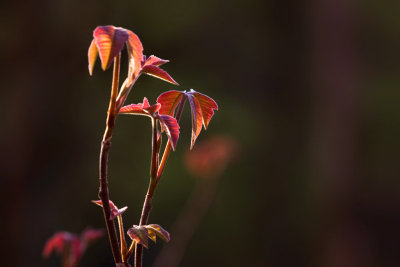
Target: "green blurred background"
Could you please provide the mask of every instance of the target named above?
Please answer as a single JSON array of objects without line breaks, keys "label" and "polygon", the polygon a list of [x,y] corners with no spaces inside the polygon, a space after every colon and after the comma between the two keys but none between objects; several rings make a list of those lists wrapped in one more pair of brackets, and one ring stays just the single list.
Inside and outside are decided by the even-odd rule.
[{"label": "green blurred background", "polygon": [[[400,1],[287,0],[212,1],[208,0],[138,1],[64,1],[28,1],[16,0],[1,4],[1,113],[2,117],[1,168],[2,228],[0,242],[2,266],[59,266],[59,258],[55,255],[44,261],[41,252],[46,240],[59,229],[79,233],[87,226],[104,228],[101,210],[89,202],[97,198],[98,180],[98,157],[108,102],[112,71],[102,72],[97,62],[92,78],[87,71],[87,51],[95,26],[110,24],[130,29],[140,36],[146,56],[153,54],[171,61],[163,67],[181,84],[179,88],[148,76],[139,79],[126,103],[137,103],[146,95],[152,104],[160,93],[171,89],[186,90],[192,88],[213,97],[220,106],[208,129],[200,135],[198,143],[215,134],[226,134],[236,139],[241,152],[223,174],[214,203],[187,247],[180,266],[399,266],[400,262],[400,166],[399,162],[400,138],[400,49]],[[148,179],[151,138],[150,122],[145,118],[119,117],[113,140],[109,168],[111,197],[118,206],[130,206],[124,218],[126,226],[137,224]],[[176,152],[172,154],[156,194],[150,220],[169,229],[197,184],[182,163],[190,141],[190,118],[186,109],[181,125],[181,137]],[[107,239],[103,239],[88,249],[80,266],[112,266],[112,258]],[[145,252],[145,266],[150,266],[162,247],[161,241]],[[123,71],[127,64],[124,51]]]}]

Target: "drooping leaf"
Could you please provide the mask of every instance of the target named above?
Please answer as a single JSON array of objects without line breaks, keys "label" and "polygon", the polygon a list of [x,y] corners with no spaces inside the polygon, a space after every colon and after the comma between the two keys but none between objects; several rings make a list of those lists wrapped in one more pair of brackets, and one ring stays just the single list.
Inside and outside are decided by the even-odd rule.
[{"label": "drooping leaf", "polygon": [[169,140],[171,143],[173,150],[175,151],[176,144],[179,138],[179,125],[174,117],[167,115],[162,115],[162,114],[157,117],[165,130]]},{"label": "drooping leaf", "polygon": [[88,52],[88,60],[89,64],[88,66],[89,70],[89,74],[92,75],[93,71],[93,68],[98,55],[98,51],[97,47],[95,43],[95,40],[93,39],[90,45]]},{"label": "drooping leaf", "polygon": [[174,114],[175,110],[182,99],[184,95],[184,93],[179,91],[171,90],[173,91],[168,91],[161,94],[157,99],[157,103],[161,103],[161,107],[159,111],[159,114],[163,114],[167,115],[174,116]]},{"label": "drooping leaf", "polygon": [[125,30],[128,32],[129,36],[127,44],[127,46],[129,57],[129,66],[128,77],[131,81],[135,79],[138,75],[141,69],[141,67],[143,56],[143,48],[142,44],[140,40],[136,34],[129,30]]},{"label": "drooping leaf", "polygon": [[123,114],[138,115],[144,115],[153,117],[154,113],[156,113],[161,108],[161,104],[157,103],[151,106],[150,106],[148,101],[146,97],[144,97],[143,102],[144,103],[133,104],[125,106],[120,109],[119,113]]},{"label": "drooping leaf", "polygon": [[[126,206],[120,209],[110,200],[109,199],[110,211],[110,220],[112,220],[116,218],[127,210],[128,207]],[[100,200],[93,200],[92,203],[96,204],[102,207],[103,207],[102,201]]]},{"label": "drooping leaf", "polygon": [[128,229],[127,233],[131,239],[135,241],[136,243],[141,244],[147,248],[148,248],[148,237],[149,239],[148,231],[144,226],[140,226],[134,225],[132,227]]},{"label": "drooping leaf", "polygon": [[158,78],[176,85],[179,85],[168,73],[160,68],[156,65],[146,65],[142,68],[141,72]]},{"label": "drooping leaf", "polygon": [[217,111],[218,107],[214,100],[207,96],[199,93],[191,89],[190,92],[184,93],[187,95],[189,103],[191,108],[192,114],[192,129],[191,150],[194,145],[197,138],[201,131],[202,126],[203,124],[205,129],[206,129],[214,113],[214,109]]},{"label": "drooping leaf", "polygon": [[206,130],[211,119],[214,114],[214,110],[218,110],[218,106],[215,101],[211,98],[205,95],[198,92],[196,92],[192,89],[191,88],[191,92],[196,99],[197,99],[201,109],[202,114],[202,118],[203,124]]},{"label": "drooping leaf", "polygon": [[102,65],[102,69],[105,70],[110,66],[113,60],[120,52],[123,48],[125,43],[128,39],[130,35],[126,29],[120,28],[112,26],[98,26],[94,31],[93,35],[95,43],[97,47],[101,61]]},{"label": "drooping leaf", "polygon": [[145,61],[144,66],[150,65],[159,66],[163,65],[164,64],[169,62],[169,60],[165,60],[157,57],[153,55],[152,55],[146,60]]},{"label": "drooping leaf", "polygon": [[190,149],[192,149],[197,138],[201,131],[202,125],[202,115],[200,105],[197,99],[191,94],[187,94],[188,100],[191,108],[192,116],[192,132],[191,145]]},{"label": "drooping leaf", "polygon": [[164,242],[169,242],[170,240],[170,234],[164,229],[159,225],[157,224],[151,224],[144,226],[150,231],[154,231],[156,235],[160,237]]}]

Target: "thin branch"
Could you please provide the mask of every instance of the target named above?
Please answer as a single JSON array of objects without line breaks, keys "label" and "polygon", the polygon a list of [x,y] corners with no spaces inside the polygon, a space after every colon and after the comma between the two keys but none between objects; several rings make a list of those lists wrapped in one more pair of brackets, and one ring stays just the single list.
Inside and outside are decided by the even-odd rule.
[{"label": "thin branch", "polygon": [[[158,165],[157,167],[158,158],[157,160],[158,155],[157,136],[158,132],[157,127],[157,120],[154,118],[152,118],[152,155],[150,171],[150,181],[148,189],[143,206],[142,212],[139,225],[147,225],[148,219],[152,206],[152,201],[154,194],[154,192],[157,186],[157,175]],[[140,244],[136,244],[135,255],[135,267],[142,267],[143,250],[143,246]]]},{"label": "thin branch", "polygon": [[109,108],[107,114],[107,121],[106,128],[101,145],[100,158],[99,162],[100,182],[99,193],[99,197],[102,202],[103,212],[108,234],[113,256],[115,263],[121,263],[121,254],[119,250],[119,246],[115,226],[113,220],[110,219],[110,212],[108,182],[107,172],[108,166],[108,157],[111,144],[110,139],[111,139],[116,117],[116,111],[115,106],[116,102],[116,98],[118,94],[119,77],[120,69],[120,53],[114,60],[113,79],[112,84],[110,101]]}]

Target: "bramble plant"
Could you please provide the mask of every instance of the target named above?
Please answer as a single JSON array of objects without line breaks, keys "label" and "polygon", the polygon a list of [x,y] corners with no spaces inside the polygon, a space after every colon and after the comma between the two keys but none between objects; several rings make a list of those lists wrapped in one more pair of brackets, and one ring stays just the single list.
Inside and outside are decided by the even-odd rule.
[{"label": "bramble plant", "polygon": [[[99,26],[94,30],[93,39],[88,50],[89,72],[91,76],[96,59],[99,55],[102,69],[106,70],[113,64],[113,74],[110,99],[107,115],[105,132],[101,144],[99,167],[100,175],[99,200],[93,202],[102,207],[112,252],[116,266],[129,266],[129,260],[132,254],[135,254],[134,267],[142,267],[143,246],[148,248],[148,238],[155,242],[157,236],[167,242],[170,238],[169,233],[158,224],[147,224],[151,208],[155,190],[161,178],[171,149],[175,150],[179,135],[179,120],[186,101],[190,104],[192,119],[192,135],[190,148],[193,148],[196,140],[201,131],[203,125],[206,130],[214,112],[218,107],[216,102],[209,97],[193,90],[188,91],[168,91],[161,94],[157,99],[157,103],[150,105],[146,97],[141,103],[124,106],[125,101],[133,86],[141,74],[147,74],[176,85],[179,85],[167,72],[159,67],[168,62],[153,55],[147,58],[143,54],[143,47],[137,35],[127,29],[111,26]],[[107,171],[109,150],[116,119],[119,114],[148,116],[152,123],[152,153],[150,167],[150,179],[140,218],[139,225],[134,225],[128,229],[127,234],[132,240],[129,246],[126,240],[122,217],[122,213],[126,211],[127,207],[120,209],[111,201],[109,195]],[[121,52],[126,43],[129,61],[127,76],[119,89]],[[159,159],[162,145],[162,133],[166,133],[168,140],[164,148],[161,160]],[[114,222],[116,218],[118,222],[119,234],[118,238]]]}]

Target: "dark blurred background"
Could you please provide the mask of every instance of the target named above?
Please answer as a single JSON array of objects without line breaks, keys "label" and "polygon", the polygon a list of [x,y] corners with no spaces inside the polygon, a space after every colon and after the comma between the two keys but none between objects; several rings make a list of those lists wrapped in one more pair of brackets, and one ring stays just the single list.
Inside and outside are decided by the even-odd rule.
[{"label": "dark blurred background", "polygon": [[[146,95],[152,104],[160,93],[171,89],[186,90],[192,88],[214,98],[220,106],[208,129],[199,136],[198,143],[215,134],[229,135],[236,140],[240,148],[235,161],[223,172],[213,204],[187,246],[180,266],[333,266],[400,266],[400,167],[399,161],[400,139],[400,49],[400,2],[395,0],[377,1],[318,0],[312,1],[280,0],[218,1],[205,0],[143,1],[64,1],[29,1],[15,0],[2,4],[1,11],[1,152],[1,200],[2,206],[0,242],[2,266],[59,266],[60,259],[54,254],[46,261],[40,256],[46,240],[58,230],[80,233],[86,226],[104,228],[102,213],[90,200],[97,199],[98,181],[98,157],[108,103],[112,71],[102,72],[97,62],[93,78],[87,73],[87,51],[96,25],[115,25],[130,29],[140,36],[146,56],[153,54],[171,61],[163,67],[181,84],[179,88],[148,76],[139,79],[126,103],[137,103]],[[130,206],[124,218],[126,227],[138,223],[143,199],[147,187],[150,155],[150,122],[146,118],[119,117],[113,139],[109,168],[111,197],[119,207]],[[172,154],[156,194],[150,221],[170,229],[196,185],[196,179],[184,167],[184,157],[190,143],[190,116],[187,109],[181,122],[181,137],[176,152]],[[106,238],[89,247],[79,266],[112,266],[112,257]],[[145,266],[151,266],[163,244],[159,242],[145,252]],[[125,51],[121,74],[126,74],[127,63]]]}]

